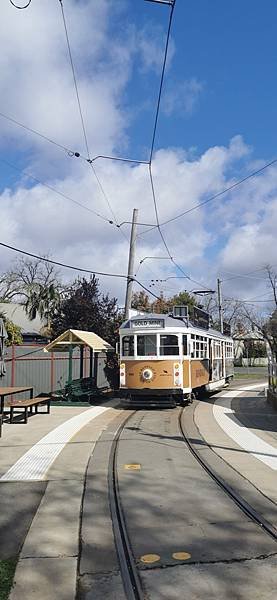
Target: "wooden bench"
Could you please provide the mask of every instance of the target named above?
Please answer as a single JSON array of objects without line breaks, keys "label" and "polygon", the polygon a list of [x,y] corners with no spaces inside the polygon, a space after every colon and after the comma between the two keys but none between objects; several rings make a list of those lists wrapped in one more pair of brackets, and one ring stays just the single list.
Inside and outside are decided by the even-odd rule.
[{"label": "wooden bench", "polygon": [[47,414],[51,413],[50,412],[50,403],[51,397],[37,397],[29,399],[21,399],[23,400],[17,399],[8,401],[5,406],[10,409],[10,423],[13,423],[14,411],[15,409],[24,408],[24,422],[27,423],[28,419],[28,410],[30,407],[30,414],[33,414],[33,406],[35,409],[35,413],[38,414],[38,406],[47,404]]}]

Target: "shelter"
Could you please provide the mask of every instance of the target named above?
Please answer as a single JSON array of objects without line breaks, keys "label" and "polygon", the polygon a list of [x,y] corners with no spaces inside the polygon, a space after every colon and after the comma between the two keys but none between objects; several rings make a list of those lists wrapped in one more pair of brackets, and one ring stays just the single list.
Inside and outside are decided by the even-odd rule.
[{"label": "shelter", "polygon": [[68,379],[67,383],[71,383],[72,379],[72,361],[74,348],[79,347],[80,349],[80,378],[83,378],[84,354],[84,345],[90,348],[90,377],[95,376],[96,375],[97,361],[93,359],[97,357],[97,353],[104,352],[114,351],[114,348],[109,343],[93,332],[69,329],[62,334],[50,343],[44,348],[44,351],[49,352],[69,352]]},{"label": "shelter", "polygon": [[2,318],[0,318],[0,377],[4,376],[6,372],[6,369],[4,361],[4,341],[7,337],[7,333],[5,328],[4,323]]}]

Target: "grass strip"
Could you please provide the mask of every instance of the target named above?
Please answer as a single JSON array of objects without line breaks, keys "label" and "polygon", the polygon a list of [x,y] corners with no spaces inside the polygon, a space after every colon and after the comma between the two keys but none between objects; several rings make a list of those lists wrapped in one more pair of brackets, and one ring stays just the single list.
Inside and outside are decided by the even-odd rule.
[{"label": "grass strip", "polygon": [[256,379],[260,379],[267,380],[268,375],[266,374],[268,373],[247,373],[235,373],[234,376],[234,380],[239,379],[251,379],[255,380]]},{"label": "grass strip", "polygon": [[5,560],[0,560],[0,600],[8,600],[9,593],[11,589],[14,577],[15,570],[17,562],[17,559],[9,559]]}]

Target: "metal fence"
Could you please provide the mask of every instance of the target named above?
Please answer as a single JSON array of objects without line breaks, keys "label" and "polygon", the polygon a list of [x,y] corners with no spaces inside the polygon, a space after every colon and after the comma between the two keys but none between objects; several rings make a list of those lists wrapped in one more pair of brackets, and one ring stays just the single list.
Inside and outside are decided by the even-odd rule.
[{"label": "metal fence", "polygon": [[[53,352],[49,353],[44,351],[42,345],[25,345],[23,346],[13,346],[6,348],[5,356],[6,374],[1,379],[1,385],[8,386],[33,386],[35,395],[52,392],[64,388],[68,377],[68,353],[58,352]],[[97,359],[95,354],[92,361],[98,360],[97,375],[97,387],[100,389],[110,386],[105,373],[106,359],[105,353],[99,353]],[[73,354],[72,367],[72,374],[74,380],[80,378],[80,353],[79,348],[75,348]],[[88,378],[90,370],[90,357],[89,348],[84,347],[84,367],[83,376]]]},{"label": "metal fence", "polygon": [[269,360],[268,367],[268,399],[277,409],[277,363],[276,363],[271,360]]}]

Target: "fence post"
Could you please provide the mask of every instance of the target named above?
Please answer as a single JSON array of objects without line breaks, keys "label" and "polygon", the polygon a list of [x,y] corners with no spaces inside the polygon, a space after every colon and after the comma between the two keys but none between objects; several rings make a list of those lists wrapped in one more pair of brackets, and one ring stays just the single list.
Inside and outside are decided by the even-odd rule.
[{"label": "fence post", "polygon": [[15,373],[16,365],[16,348],[14,344],[12,344],[12,359],[11,376],[11,387],[14,387],[15,385],[15,381],[16,371]]},{"label": "fence post", "polygon": [[54,375],[55,363],[55,359],[54,352],[51,352],[50,372],[51,386],[51,392],[55,391],[54,390]]}]

